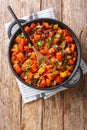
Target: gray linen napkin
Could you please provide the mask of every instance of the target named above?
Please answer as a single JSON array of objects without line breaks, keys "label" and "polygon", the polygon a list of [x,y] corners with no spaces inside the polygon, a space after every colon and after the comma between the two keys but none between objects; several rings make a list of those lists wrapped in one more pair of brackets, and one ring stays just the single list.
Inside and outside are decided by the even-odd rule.
[{"label": "gray linen napkin", "polygon": [[[22,97],[24,101],[24,103],[27,103],[38,99],[42,98],[46,99],[57,93],[66,89],[68,88],[63,87],[63,86],[54,90],[45,91],[43,90],[38,90],[31,88],[26,85],[22,83],[16,78],[16,80],[18,84],[18,86],[20,90]],[[40,18],[47,18],[45,17],[50,18],[55,18],[55,16],[52,8],[51,8],[44,10],[40,11],[35,14],[31,14],[33,15],[23,17],[22,19],[28,20],[28,21],[33,19]],[[81,64],[80,65],[83,71],[83,74],[87,73],[87,66],[83,60],[81,60]],[[72,81],[69,82],[75,82],[78,78],[79,76],[78,71],[74,77],[73,77]],[[7,31],[9,26],[11,23],[12,22],[8,23],[5,24],[6,30]],[[18,27],[17,24],[14,28],[13,26],[12,35]]]}]

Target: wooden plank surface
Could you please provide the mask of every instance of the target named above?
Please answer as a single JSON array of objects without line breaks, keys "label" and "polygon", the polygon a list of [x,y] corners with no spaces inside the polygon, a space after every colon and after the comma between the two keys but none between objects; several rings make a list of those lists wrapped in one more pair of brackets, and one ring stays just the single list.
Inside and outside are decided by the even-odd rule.
[{"label": "wooden plank surface", "polygon": [[[86,80],[85,80],[77,87],[73,89],[65,91],[64,94],[64,130],[75,130],[73,129],[80,130],[86,130],[87,128],[87,122],[86,124],[87,118],[87,107],[86,103],[87,97],[87,91],[85,91],[87,87]],[[70,0],[65,0],[67,1],[63,1],[63,12],[62,16],[63,18],[63,22],[70,26],[77,36],[80,41],[80,44],[83,51],[82,53],[86,60],[87,56],[87,47],[85,41],[87,41],[87,36],[84,35],[87,35],[87,13],[87,2],[86,0],[80,1],[82,0],[74,0],[76,1]],[[86,79],[87,77],[87,76],[85,77]],[[87,64],[87,59],[86,62]],[[84,95],[83,93],[84,91]]]},{"label": "wooden plank surface", "polygon": [[[63,92],[60,92],[62,93],[57,94],[51,98],[48,98],[50,99],[44,101],[43,104],[43,115],[42,113],[43,117],[43,130],[63,130]],[[53,7],[53,9],[55,13],[56,18],[60,19],[60,20],[62,19],[61,14],[61,1],[59,0],[42,0],[41,7],[41,9],[44,9],[48,8]]]},{"label": "wooden plank surface", "polygon": [[[26,104],[22,103],[22,119],[21,126],[22,130],[32,130],[30,129],[35,130],[42,130],[42,125],[41,127],[42,119],[42,100],[38,100],[37,102],[32,102],[28,104]],[[35,1],[37,0],[31,0],[33,1],[29,0],[27,1],[23,1],[23,6],[22,4],[23,8],[22,10],[24,10],[23,13],[25,16],[27,12],[27,14],[36,13],[38,11],[40,11],[40,0]],[[25,12],[25,7],[27,8]]]},{"label": "wooden plank surface", "polygon": [[80,41],[83,57],[87,64],[87,0],[82,0],[84,1],[78,0],[75,1],[71,0],[19,0],[21,1],[15,0],[16,1],[10,0],[4,0],[0,1],[0,27],[1,31],[0,32],[0,130],[53,130],[74,130],[72,129],[81,130],[87,130],[87,75],[84,76],[84,79],[78,87],[73,89],[67,90],[63,92],[57,94],[46,100],[40,100],[25,104],[24,103],[22,99],[16,82],[14,76],[11,71],[8,64],[7,55],[8,45],[9,41],[6,34],[4,24],[9,21],[13,20],[7,9],[7,5],[11,5],[15,11],[18,17],[20,17],[33,13],[37,12],[37,11],[51,7],[53,7],[56,17],[63,21],[66,24],[72,28],[72,29],[76,34]]},{"label": "wooden plank surface", "polygon": [[[7,9],[7,5],[12,3],[10,2],[12,1],[6,1],[2,0],[4,1],[0,1],[0,26],[1,32],[0,30],[1,34],[0,41],[0,45],[1,49],[0,47],[1,62],[0,64],[1,64],[0,68],[1,70],[0,77],[1,75],[0,80],[0,88],[1,86],[0,93],[0,130],[12,130],[10,129],[15,130],[20,130],[20,121],[21,113],[20,109],[21,103],[21,98],[20,93],[18,89],[18,87],[15,81],[15,79],[11,71],[10,70],[8,63],[7,54],[8,47],[9,41],[5,30],[5,26],[4,24],[9,21],[12,20],[12,19],[9,14]],[[16,1],[14,1],[15,6],[17,4],[19,3]],[[20,5],[19,6],[20,8]]]}]

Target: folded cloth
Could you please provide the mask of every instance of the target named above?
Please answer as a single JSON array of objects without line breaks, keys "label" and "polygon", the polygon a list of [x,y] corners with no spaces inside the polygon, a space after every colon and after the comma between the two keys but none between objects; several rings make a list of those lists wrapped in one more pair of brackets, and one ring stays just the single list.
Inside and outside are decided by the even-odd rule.
[{"label": "folded cloth", "polygon": [[[63,86],[59,88],[57,88],[54,90],[46,90],[48,91],[41,90],[37,90],[33,88],[29,87],[26,85],[22,83],[16,78],[16,80],[18,84],[18,86],[20,90],[22,97],[24,101],[24,103],[27,103],[38,99],[42,98],[46,99],[57,93],[66,89],[68,88],[63,87]],[[55,18],[55,16],[52,8],[48,8],[50,9],[43,10],[39,12],[35,13],[37,14],[31,14],[33,15],[23,17],[22,19],[28,20],[28,21],[33,19],[40,18],[47,18],[45,17],[49,18],[47,17],[51,18]],[[81,62],[80,65],[83,71],[83,74],[87,73],[87,66],[83,60],[81,58]],[[75,82],[76,80],[77,78],[78,80],[79,75],[78,71],[76,74],[70,82]],[[9,26],[11,23],[7,23],[5,24],[6,30],[7,31],[9,27]],[[18,27],[17,25],[15,28],[13,28],[12,32],[13,30],[13,34]]]}]

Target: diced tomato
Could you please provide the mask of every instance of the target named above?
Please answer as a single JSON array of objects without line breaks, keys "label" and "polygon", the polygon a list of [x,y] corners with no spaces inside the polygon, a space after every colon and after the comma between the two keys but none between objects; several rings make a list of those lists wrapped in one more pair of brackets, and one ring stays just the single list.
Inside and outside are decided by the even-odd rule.
[{"label": "diced tomato", "polygon": [[56,76],[56,79],[55,79],[57,83],[61,83],[62,82],[62,78],[60,76]]},{"label": "diced tomato", "polygon": [[20,68],[19,64],[14,64],[13,67],[18,75],[19,74],[21,73],[21,66]]},{"label": "diced tomato", "polygon": [[75,56],[74,58],[69,60],[69,64],[72,65],[75,63],[76,59]]},{"label": "diced tomato", "polygon": [[72,65],[68,67],[68,69],[71,73],[73,71],[74,67]]},{"label": "diced tomato", "polygon": [[39,84],[39,87],[42,88],[46,87],[46,80],[43,78]]},{"label": "diced tomato", "polygon": [[50,27],[48,23],[46,22],[44,22],[42,23],[45,28],[49,28]]},{"label": "diced tomato", "polygon": [[76,57],[73,57],[73,60],[76,61]]},{"label": "diced tomato", "polygon": [[18,44],[18,47],[19,51],[23,51],[24,47],[24,45],[22,44]]},{"label": "diced tomato", "polygon": [[29,46],[24,46],[24,50],[25,52],[29,52]]},{"label": "diced tomato", "polygon": [[39,51],[44,55],[46,55],[48,53],[48,49],[46,48],[42,49]]},{"label": "diced tomato", "polygon": [[56,38],[53,40],[53,44],[57,44],[59,40],[60,39]]},{"label": "diced tomato", "polygon": [[23,80],[25,76],[23,71],[20,75],[20,76]]},{"label": "diced tomato", "polygon": [[19,52],[18,51],[14,51],[12,54],[12,56],[16,56]]},{"label": "diced tomato", "polygon": [[55,49],[54,48],[50,48],[48,52],[51,54],[55,52]]},{"label": "diced tomato", "polygon": [[27,77],[25,78],[25,82],[30,83],[28,82],[32,82],[32,80],[33,74],[31,72],[27,72]]},{"label": "diced tomato", "polygon": [[69,31],[64,29],[63,28],[62,32],[64,36],[65,36],[69,35]]},{"label": "diced tomato", "polygon": [[45,67],[48,69],[48,70],[53,68],[54,67],[50,64]]},{"label": "diced tomato", "polygon": [[18,52],[18,48],[12,48],[11,51],[14,52]]},{"label": "diced tomato", "polygon": [[23,53],[21,51],[18,55],[17,53],[17,57],[20,62],[24,62],[25,58]]},{"label": "diced tomato", "polygon": [[18,43],[18,47],[19,51],[23,51],[23,48],[26,43],[27,43],[27,39],[22,38],[18,37],[14,40]]},{"label": "diced tomato", "polygon": [[40,40],[40,35],[36,34],[34,34],[34,39],[35,41]]},{"label": "diced tomato", "polygon": [[52,59],[52,54],[48,53],[47,53],[46,57],[50,59],[51,57]]},{"label": "diced tomato", "polygon": [[27,83],[31,82],[31,79],[29,78],[25,78],[25,82]]},{"label": "diced tomato", "polygon": [[28,72],[28,78],[32,79],[33,75],[32,72]]},{"label": "diced tomato", "polygon": [[42,31],[42,28],[39,28],[35,31],[40,32]]},{"label": "diced tomato", "polygon": [[47,78],[46,81],[46,85],[49,87],[51,83],[50,79]]},{"label": "diced tomato", "polygon": [[36,26],[35,22],[34,24],[33,22],[30,26],[30,29],[34,29]]},{"label": "diced tomato", "polygon": [[74,52],[76,48],[76,45],[75,44],[71,44],[71,51]]},{"label": "diced tomato", "polygon": [[36,59],[36,55],[35,52],[29,52],[28,55],[31,59]]},{"label": "diced tomato", "polygon": [[21,68],[24,72],[26,69],[27,64],[29,66],[31,66],[31,60],[27,59],[29,60],[24,61],[24,63],[22,63],[22,66]]},{"label": "diced tomato", "polygon": [[14,64],[19,63],[18,58],[16,56],[12,56],[11,58],[11,62]]},{"label": "diced tomato", "polygon": [[56,53],[56,57],[59,61],[63,61],[63,55],[61,51],[60,51]]},{"label": "diced tomato", "polygon": [[27,39],[20,37],[18,37],[14,40],[19,44],[24,44],[24,46],[27,42]]},{"label": "diced tomato", "polygon": [[31,82],[31,79],[30,78],[26,78],[25,81],[27,83]]},{"label": "diced tomato", "polygon": [[57,32],[58,34],[62,34],[62,29],[60,28],[58,28]]},{"label": "diced tomato", "polygon": [[51,59],[52,62],[55,62],[57,60],[56,57],[53,56]]},{"label": "diced tomato", "polygon": [[54,79],[53,78],[53,74],[52,73],[48,73],[50,74],[47,74],[47,78],[50,80]]},{"label": "diced tomato", "polygon": [[30,28],[29,26],[25,26],[24,30],[25,30],[26,33],[29,33],[31,29]]},{"label": "diced tomato", "polygon": [[66,36],[64,39],[68,42],[73,42],[73,38],[70,36]]},{"label": "diced tomato", "polygon": [[32,73],[36,72],[38,68],[37,69],[37,65],[33,64],[30,69],[30,70]]},{"label": "diced tomato", "polygon": [[72,73],[67,70],[66,73],[67,71],[67,76],[70,76],[71,74]]}]

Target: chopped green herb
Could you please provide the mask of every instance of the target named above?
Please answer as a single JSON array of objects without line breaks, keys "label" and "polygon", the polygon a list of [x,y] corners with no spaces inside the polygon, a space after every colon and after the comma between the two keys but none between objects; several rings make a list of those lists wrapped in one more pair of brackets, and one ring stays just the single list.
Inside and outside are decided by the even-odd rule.
[{"label": "chopped green herb", "polygon": [[64,66],[68,65],[67,64],[67,60],[64,60]]},{"label": "chopped green herb", "polygon": [[54,40],[54,36],[52,36],[51,38],[52,42]]},{"label": "chopped green herb", "polygon": [[57,63],[60,61],[56,60],[56,64]]},{"label": "chopped green herb", "polygon": [[56,36],[57,38],[61,38],[61,34],[58,34],[57,32]]},{"label": "chopped green herb", "polygon": [[58,62],[58,65],[61,66],[62,64],[62,62]]},{"label": "chopped green herb", "polygon": [[58,29],[58,24],[54,24],[53,27],[53,29]]},{"label": "chopped green herb", "polygon": [[61,45],[62,49],[66,48],[65,47],[65,42],[62,42]]},{"label": "chopped green herb", "polygon": [[57,45],[52,45],[53,48],[57,48],[59,46]]},{"label": "chopped green herb", "polygon": [[55,66],[54,65],[53,70],[56,70],[58,68]]},{"label": "chopped green herb", "polygon": [[44,60],[40,60],[39,63],[39,68],[41,68],[43,66],[44,62]]},{"label": "chopped green herb", "polygon": [[62,50],[63,53],[67,53],[66,50]]},{"label": "chopped green herb", "polygon": [[52,43],[52,39],[48,38],[47,41],[50,45]]},{"label": "chopped green herb", "polygon": [[25,72],[24,74],[26,79],[28,76],[28,72]]},{"label": "chopped green herb", "polygon": [[56,63],[60,66],[62,65],[62,62],[61,62],[57,60],[56,59]]},{"label": "chopped green herb", "polygon": [[42,28],[42,26],[41,25],[37,25],[36,28]]},{"label": "chopped green herb", "polygon": [[59,40],[63,38],[63,35],[61,34],[56,34],[55,37],[59,39]]},{"label": "chopped green herb", "polygon": [[31,68],[30,65],[27,65],[26,67],[26,71]]},{"label": "chopped green herb", "polygon": [[33,82],[36,84],[38,82],[39,78],[33,78]]},{"label": "chopped green herb", "polygon": [[[57,68],[55,63],[53,66],[53,70],[56,70]],[[55,62],[56,64],[56,61]]]},{"label": "chopped green herb", "polygon": [[44,65],[42,64],[40,64],[39,67],[40,68]]},{"label": "chopped green herb", "polygon": [[40,41],[36,41],[37,45],[41,47],[42,45],[42,40],[38,40]]},{"label": "chopped green herb", "polygon": [[52,43],[54,39],[53,35],[52,37],[48,38],[47,41],[49,46],[49,48]]},{"label": "chopped green herb", "polygon": [[66,61],[68,60],[64,60],[64,63],[68,62]]},{"label": "chopped green herb", "polygon": [[48,45],[48,47],[50,47],[52,42],[52,39],[50,38],[47,39]]}]

